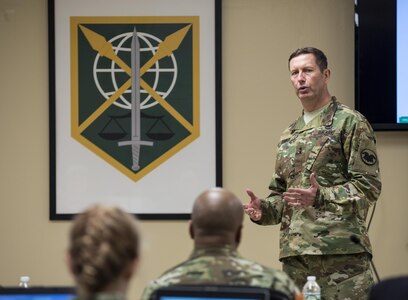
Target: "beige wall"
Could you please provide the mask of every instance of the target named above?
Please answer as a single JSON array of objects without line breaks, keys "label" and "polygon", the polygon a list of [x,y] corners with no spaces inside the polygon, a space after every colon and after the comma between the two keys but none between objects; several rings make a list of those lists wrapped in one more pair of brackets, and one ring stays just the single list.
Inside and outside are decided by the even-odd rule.
[{"label": "beige wall", "polygon": [[[354,69],[353,0],[223,0],[223,108],[224,186],[235,192],[246,201],[245,188],[250,187],[261,196],[265,196],[274,163],[275,147],[280,133],[302,110],[290,86],[287,70],[287,58],[290,52],[299,46],[312,45],[326,51],[332,71],[330,90],[341,101],[353,107],[354,101]],[[48,188],[48,100],[47,5],[46,0],[0,0],[0,130],[1,134],[0,163],[0,285],[17,285],[19,275],[29,274],[33,285],[66,285],[72,283],[64,264],[64,253],[69,222],[48,222],[49,197]],[[406,191],[408,163],[408,132],[379,132],[377,138],[384,187],[370,231],[375,253],[375,262],[382,277],[408,273],[408,200]],[[132,283],[129,299],[137,299],[147,281],[157,276],[164,270],[184,259],[191,252],[191,241],[187,237],[187,221],[145,221],[140,223],[144,238],[142,262],[137,276]],[[240,250],[243,255],[268,265],[278,267],[278,227],[258,227],[246,220],[243,240]],[[5,9],[15,9],[15,16],[3,15]]]}]

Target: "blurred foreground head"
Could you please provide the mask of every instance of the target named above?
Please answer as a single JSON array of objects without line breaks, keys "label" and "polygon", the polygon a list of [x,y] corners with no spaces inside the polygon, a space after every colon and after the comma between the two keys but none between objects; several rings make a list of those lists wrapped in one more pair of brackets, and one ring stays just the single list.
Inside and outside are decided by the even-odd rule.
[{"label": "blurred foreground head", "polygon": [[74,277],[80,294],[90,295],[103,292],[111,293],[126,293],[128,283],[134,272],[139,256],[139,234],[133,217],[116,207],[102,206],[98,205],[89,208],[82,213],[77,215],[74,220],[71,229],[69,239],[68,262],[69,267]]}]

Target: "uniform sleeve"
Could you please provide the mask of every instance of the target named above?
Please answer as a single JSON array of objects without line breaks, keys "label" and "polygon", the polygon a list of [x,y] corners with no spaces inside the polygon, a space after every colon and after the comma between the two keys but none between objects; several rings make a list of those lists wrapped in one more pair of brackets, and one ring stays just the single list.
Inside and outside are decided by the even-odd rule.
[{"label": "uniform sleeve", "polygon": [[155,289],[154,288],[150,283],[144,290],[140,299],[143,300],[149,300],[151,296]]},{"label": "uniform sleeve", "polygon": [[322,205],[333,204],[354,209],[361,211],[367,210],[369,206],[376,202],[381,192],[381,181],[376,146],[376,142],[373,130],[366,120],[353,124],[349,130],[344,132],[343,139],[343,149],[344,155],[348,161],[347,166],[347,176],[349,180],[330,187],[323,186],[319,186],[317,197],[317,205]]},{"label": "uniform sleeve", "polygon": [[150,298],[156,290],[160,288],[161,286],[162,285],[158,284],[156,280],[152,281],[145,287],[145,288],[140,299],[143,300],[149,300]]},{"label": "uniform sleeve", "polygon": [[283,201],[282,194],[286,189],[286,185],[284,180],[280,179],[276,172],[270,183],[269,188],[271,191],[270,195],[266,199],[262,199],[261,201],[262,219],[254,223],[262,225],[271,225],[280,224],[282,217],[283,205]]},{"label": "uniform sleeve", "polygon": [[301,299],[299,298],[295,298],[302,294],[301,293],[299,289],[296,285],[294,281],[285,273],[281,271],[276,270],[269,268],[269,273],[272,274],[272,282],[270,288],[273,291],[279,291],[284,293],[288,295],[293,299]]}]

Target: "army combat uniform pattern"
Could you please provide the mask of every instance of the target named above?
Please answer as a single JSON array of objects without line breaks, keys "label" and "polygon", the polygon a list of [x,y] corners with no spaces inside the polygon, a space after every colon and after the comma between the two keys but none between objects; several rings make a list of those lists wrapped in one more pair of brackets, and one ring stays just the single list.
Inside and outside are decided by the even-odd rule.
[{"label": "army combat uniform pattern", "polygon": [[[278,145],[275,172],[269,187],[271,193],[267,198],[261,201],[262,217],[257,223],[262,225],[281,224],[280,235],[280,260],[285,264],[285,259],[298,256],[335,255],[353,254],[366,252],[371,259],[371,248],[365,223],[369,207],[378,199],[381,189],[381,183],[376,148],[376,141],[372,128],[363,115],[338,102],[333,96],[331,102],[319,115],[306,124],[302,116],[285,130]],[[285,204],[281,194],[291,187],[310,188],[310,175],[314,172],[319,186],[314,205],[309,207],[292,207]],[[352,234],[361,240],[361,245],[354,243],[349,239]],[[290,274],[297,284],[306,278],[296,279]]]},{"label": "army combat uniform pattern", "polygon": [[148,300],[154,291],[159,288],[179,284],[206,284],[229,285],[240,285],[270,288],[285,293],[294,297],[299,291],[292,280],[283,272],[266,267],[252,261],[243,258],[231,247],[227,245],[221,248],[196,247],[188,260],[178,265],[166,272],[159,278],[151,282],[145,289],[141,298],[143,300]]}]

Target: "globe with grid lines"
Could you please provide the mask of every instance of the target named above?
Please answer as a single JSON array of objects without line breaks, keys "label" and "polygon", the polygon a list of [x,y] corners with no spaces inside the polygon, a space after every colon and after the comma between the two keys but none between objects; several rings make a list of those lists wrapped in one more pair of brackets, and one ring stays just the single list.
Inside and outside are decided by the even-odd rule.
[{"label": "globe with grid lines", "polygon": [[[95,58],[93,66],[93,76],[96,87],[106,101],[129,79],[129,75],[114,62],[108,58],[102,56],[98,53]],[[171,93],[176,83],[178,71],[176,58],[172,53],[170,56],[162,58],[153,65],[142,77],[151,88],[164,99]],[[156,54],[158,47],[162,40],[151,34],[140,32],[136,33],[140,44],[140,49],[141,65]],[[124,32],[110,39],[109,42],[113,47],[115,54],[130,65],[131,43],[133,32]],[[131,89],[129,88],[119,96],[117,100],[112,104],[125,110],[131,110]],[[147,109],[158,104],[148,92],[141,88],[141,98],[140,109]]]}]

